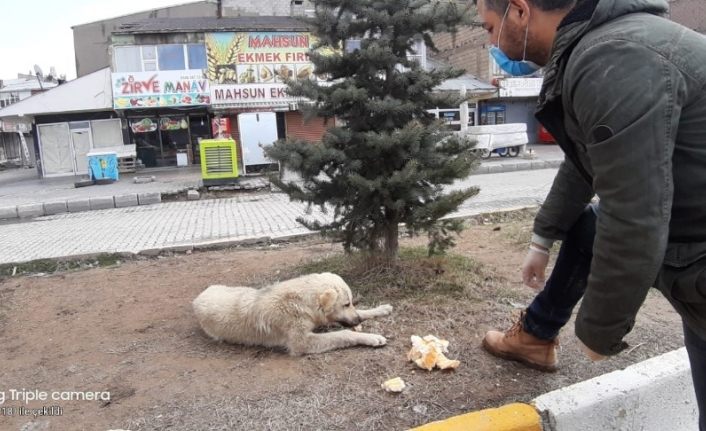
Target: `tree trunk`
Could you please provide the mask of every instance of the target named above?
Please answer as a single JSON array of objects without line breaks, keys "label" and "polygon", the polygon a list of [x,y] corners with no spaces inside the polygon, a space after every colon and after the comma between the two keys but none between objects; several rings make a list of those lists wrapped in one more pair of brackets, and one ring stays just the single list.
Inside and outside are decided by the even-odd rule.
[{"label": "tree trunk", "polygon": [[397,221],[393,221],[386,226],[385,233],[385,245],[384,254],[387,259],[391,261],[396,259],[398,256],[399,247],[398,232],[398,227],[399,225]]}]

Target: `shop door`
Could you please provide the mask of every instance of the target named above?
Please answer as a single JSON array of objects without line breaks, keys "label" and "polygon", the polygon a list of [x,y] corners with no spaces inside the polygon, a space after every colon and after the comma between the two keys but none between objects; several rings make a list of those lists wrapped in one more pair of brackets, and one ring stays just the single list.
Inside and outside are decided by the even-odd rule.
[{"label": "shop door", "polygon": [[57,124],[39,125],[38,130],[41,152],[41,161],[44,175],[49,176],[72,174],[74,173],[74,159],[68,127],[66,123]]},{"label": "shop door", "polygon": [[90,133],[88,129],[82,130],[71,130],[71,139],[74,153],[76,170],[76,175],[81,175],[88,174],[88,165],[87,154],[91,148],[91,140]]},{"label": "shop door", "polygon": [[278,139],[276,114],[272,112],[264,113],[247,113],[238,115],[238,123],[243,154],[243,163],[245,166],[245,172],[248,172],[248,166],[259,165],[271,165],[273,162],[265,156],[263,147],[272,144]]}]

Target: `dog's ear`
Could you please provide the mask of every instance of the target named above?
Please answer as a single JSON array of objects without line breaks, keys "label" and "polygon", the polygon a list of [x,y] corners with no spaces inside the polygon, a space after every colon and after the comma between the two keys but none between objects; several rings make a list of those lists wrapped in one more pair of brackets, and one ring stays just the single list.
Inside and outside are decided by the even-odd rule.
[{"label": "dog's ear", "polygon": [[335,289],[329,288],[324,291],[319,297],[319,304],[322,309],[326,311],[330,310],[336,302],[338,294]]}]

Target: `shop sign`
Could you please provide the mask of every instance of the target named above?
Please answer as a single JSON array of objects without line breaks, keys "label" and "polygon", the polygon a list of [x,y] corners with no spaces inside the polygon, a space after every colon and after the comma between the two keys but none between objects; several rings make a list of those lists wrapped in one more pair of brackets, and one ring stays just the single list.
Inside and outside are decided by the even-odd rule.
[{"label": "shop sign", "polygon": [[504,104],[500,104],[496,105],[486,105],[482,106],[481,111],[482,112],[503,112],[507,109],[506,108]]},{"label": "shop sign", "polygon": [[166,117],[160,119],[160,130],[179,130],[188,128],[188,123],[184,117],[180,117],[170,118]]},{"label": "shop sign", "polygon": [[287,86],[283,84],[248,84],[250,85],[226,86],[215,86],[212,92],[214,103],[255,102],[266,102],[268,101],[282,103],[297,101],[299,99],[290,96],[287,92]]},{"label": "shop sign", "polygon": [[241,102],[271,102],[278,105],[299,100],[287,94],[285,79],[325,81],[326,77],[315,74],[314,66],[309,59],[309,51],[315,40],[309,32],[219,32],[206,34],[206,46],[209,63],[207,72],[211,90],[213,104],[237,104]]},{"label": "shop sign", "polygon": [[210,105],[209,85],[201,70],[185,70],[181,71],[140,72],[132,73],[112,73],[114,109],[121,109],[168,107]]},{"label": "shop sign", "polygon": [[214,138],[231,138],[231,128],[230,119],[226,117],[221,117],[219,118],[214,118],[212,121],[212,131]]},{"label": "shop sign", "polygon": [[499,97],[538,97],[540,93],[543,81],[543,78],[507,78],[499,80]]},{"label": "shop sign", "polygon": [[157,122],[149,118],[145,118],[140,120],[131,120],[131,129],[133,133],[145,133],[152,132],[157,130]]},{"label": "shop sign", "polygon": [[11,132],[28,133],[31,129],[31,124],[21,121],[9,120],[0,120],[0,130],[6,132]]}]

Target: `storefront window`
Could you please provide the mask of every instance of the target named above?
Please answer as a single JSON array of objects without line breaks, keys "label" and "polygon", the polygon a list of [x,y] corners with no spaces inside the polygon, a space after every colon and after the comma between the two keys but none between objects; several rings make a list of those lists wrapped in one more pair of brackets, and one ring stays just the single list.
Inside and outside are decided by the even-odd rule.
[{"label": "storefront window", "polygon": [[188,123],[186,117],[182,116],[176,116],[174,117],[164,117],[160,119],[160,129],[162,144],[162,158],[161,162],[163,166],[173,166],[177,165],[177,153],[187,153],[189,140],[188,127]]},{"label": "storefront window", "polygon": [[156,50],[155,46],[142,46],[142,53],[143,65],[144,71],[157,71]]},{"label": "storefront window", "polygon": [[140,47],[136,46],[123,46],[114,48],[114,57],[116,72],[135,72],[142,71],[142,63],[140,53]]},{"label": "storefront window", "polygon": [[211,123],[207,115],[201,116],[190,116],[189,121],[191,136],[191,143],[192,147],[190,152],[191,158],[191,162],[194,164],[200,164],[200,148],[199,144],[202,139],[209,139],[212,137],[211,128]]},{"label": "storefront window", "polygon": [[201,44],[188,44],[187,47],[188,55],[189,69],[206,69],[207,65],[206,52],[205,45]]},{"label": "storefront window", "polygon": [[[135,118],[130,120],[130,142],[136,145],[137,156],[145,167],[181,166],[198,162],[193,146],[197,144],[197,138],[210,138],[208,117],[198,115],[195,119],[180,115],[168,115],[157,118],[152,117],[144,118]],[[190,124],[192,128],[190,136]]]},{"label": "storefront window", "polygon": [[136,145],[136,149],[137,157],[145,167],[153,167],[158,166],[157,162],[161,155],[161,149],[160,138],[157,127],[158,123],[156,118],[143,118],[139,119],[130,119],[130,137],[131,143]]},{"label": "storefront window", "polygon": [[481,108],[481,114],[480,119],[481,125],[487,125],[506,124],[506,109],[505,105],[501,104],[499,105],[486,105]]},{"label": "storefront window", "polygon": [[115,72],[133,72],[167,70],[204,69],[208,68],[205,45],[201,44],[170,44],[166,45],[118,46],[114,47]]},{"label": "storefront window", "polygon": [[183,45],[160,45],[157,47],[158,53],[159,70],[184,70],[185,68],[184,50]]}]

